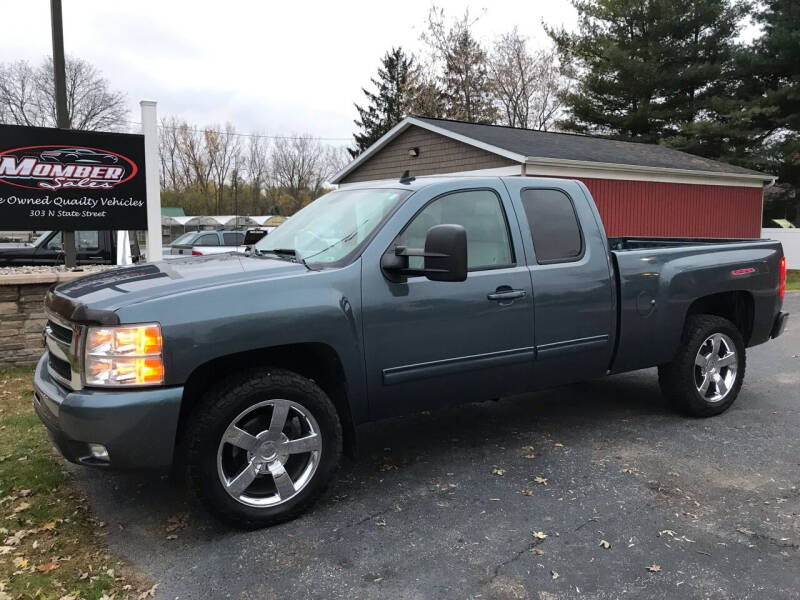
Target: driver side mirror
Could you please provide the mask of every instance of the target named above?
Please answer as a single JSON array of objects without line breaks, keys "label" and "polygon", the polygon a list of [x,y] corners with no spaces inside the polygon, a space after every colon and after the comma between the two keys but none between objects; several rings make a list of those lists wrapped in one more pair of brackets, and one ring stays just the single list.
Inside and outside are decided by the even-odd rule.
[{"label": "driver side mirror", "polygon": [[[394,253],[385,253],[381,260],[381,268],[388,279],[393,282],[405,282],[408,276],[425,275],[430,281],[448,281],[452,282],[465,281],[467,277],[467,238],[466,231],[463,226],[454,224],[442,224],[430,228],[426,235],[425,246],[424,250],[407,248],[403,246],[394,247]],[[424,269],[409,269],[409,256],[421,256],[424,260]]]}]

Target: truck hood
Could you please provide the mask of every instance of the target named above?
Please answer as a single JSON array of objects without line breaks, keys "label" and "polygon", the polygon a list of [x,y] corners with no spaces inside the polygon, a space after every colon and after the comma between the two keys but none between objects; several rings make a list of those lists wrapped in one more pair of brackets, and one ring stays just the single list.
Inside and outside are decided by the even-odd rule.
[{"label": "truck hood", "polygon": [[155,298],[250,280],[276,279],[291,275],[301,274],[308,271],[306,267],[297,263],[276,259],[229,253],[169,260],[110,270],[85,276],[58,286],[48,294],[47,306],[68,319],[81,320],[77,315],[89,308],[91,313],[98,311],[114,311],[124,306]]}]

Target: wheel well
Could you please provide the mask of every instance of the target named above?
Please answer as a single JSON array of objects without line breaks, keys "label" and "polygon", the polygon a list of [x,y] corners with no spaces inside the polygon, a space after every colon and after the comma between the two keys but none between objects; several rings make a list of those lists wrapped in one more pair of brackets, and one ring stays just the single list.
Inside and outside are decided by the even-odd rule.
[{"label": "wheel well", "polygon": [[744,291],[733,291],[715,294],[698,298],[692,303],[687,312],[687,317],[698,314],[711,314],[725,318],[734,323],[741,333],[746,346],[748,344],[752,333],[754,317],[754,301],[751,293]]},{"label": "wheel well", "polygon": [[256,350],[220,357],[198,366],[190,375],[185,384],[177,435],[177,444],[181,443],[186,424],[193,409],[203,392],[221,377],[227,376],[234,372],[255,367],[281,367],[313,380],[322,388],[334,404],[342,426],[344,449],[349,456],[355,455],[356,435],[348,400],[345,374],[340,359],[334,349],[323,343],[304,343],[299,344],[279,346]]}]

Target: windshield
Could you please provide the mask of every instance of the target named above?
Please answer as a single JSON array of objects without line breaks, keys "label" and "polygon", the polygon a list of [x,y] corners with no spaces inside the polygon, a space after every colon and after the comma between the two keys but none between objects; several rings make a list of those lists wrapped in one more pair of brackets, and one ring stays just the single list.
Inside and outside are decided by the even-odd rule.
[{"label": "windshield", "polygon": [[340,262],[366,242],[382,221],[399,203],[411,194],[409,190],[383,189],[338,190],[322,196],[298,212],[257,243],[254,248],[258,254],[271,253],[309,262],[326,264]]},{"label": "windshield", "polygon": [[51,231],[45,231],[39,235],[33,242],[33,246],[38,247],[46,238],[48,236],[51,234]]},{"label": "windshield", "polygon": [[194,232],[188,232],[182,235],[176,239],[170,244],[174,245],[178,245],[187,243],[199,233],[192,231]]}]

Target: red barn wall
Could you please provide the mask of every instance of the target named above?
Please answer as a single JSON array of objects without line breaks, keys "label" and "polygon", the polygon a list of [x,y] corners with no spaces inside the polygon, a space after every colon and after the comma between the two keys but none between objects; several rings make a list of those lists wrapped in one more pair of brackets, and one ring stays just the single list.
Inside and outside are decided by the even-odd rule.
[{"label": "red barn wall", "polygon": [[609,236],[696,237],[715,237],[760,238],[762,217],[762,188],[637,181],[591,178],[580,178],[587,186],[595,200]]}]

